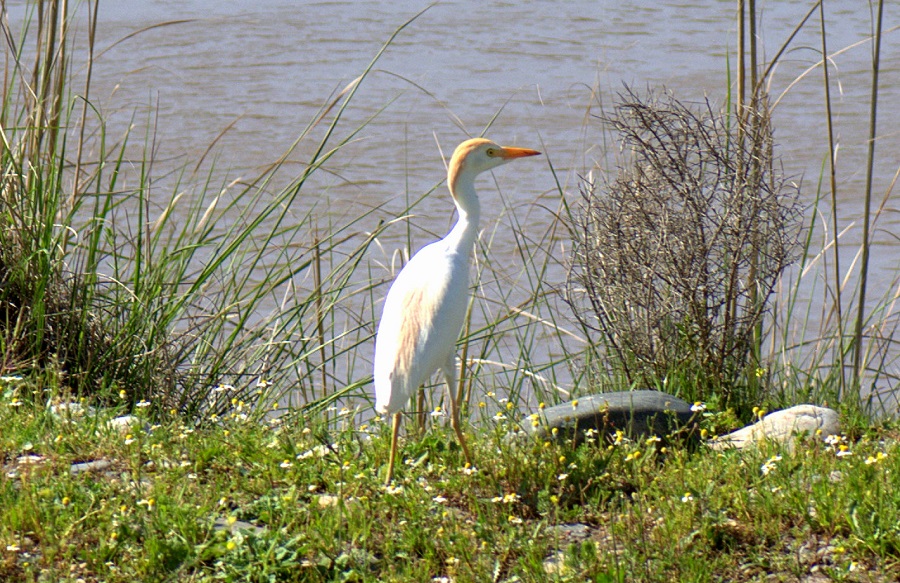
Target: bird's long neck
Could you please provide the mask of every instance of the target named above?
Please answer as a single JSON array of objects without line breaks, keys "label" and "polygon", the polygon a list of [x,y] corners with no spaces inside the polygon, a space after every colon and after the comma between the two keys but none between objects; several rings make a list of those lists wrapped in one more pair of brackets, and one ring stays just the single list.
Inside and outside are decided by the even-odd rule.
[{"label": "bird's long neck", "polygon": [[458,252],[468,258],[471,254],[477,235],[480,217],[480,204],[474,186],[474,177],[464,173],[455,174],[451,171],[448,177],[448,185],[454,200],[458,214],[458,221],[444,240]]}]

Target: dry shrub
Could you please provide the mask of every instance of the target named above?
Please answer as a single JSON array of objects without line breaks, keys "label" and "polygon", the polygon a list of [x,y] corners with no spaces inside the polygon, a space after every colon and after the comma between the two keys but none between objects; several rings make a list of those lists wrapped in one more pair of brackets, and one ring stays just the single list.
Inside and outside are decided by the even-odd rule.
[{"label": "dry shrub", "polygon": [[602,187],[590,177],[580,185],[584,203],[570,225],[574,241],[574,256],[568,283],[567,297],[583,327],[601,334],[609,373],[623,373],[631,383],[655,382],[679,373],[697,382],[700,395],[720,389],[730,390],[749,367],[757,367],[758,335],[776,281],[795,256],[800,226],[799,187],[784,177],[774,156],[771,122],[765,102],[749,108],[742,122],[713,110],[709,103],[688,106],[667,93],[642,97],[627,89],[604,121],[618,133],[624,151],[619,169]]}]

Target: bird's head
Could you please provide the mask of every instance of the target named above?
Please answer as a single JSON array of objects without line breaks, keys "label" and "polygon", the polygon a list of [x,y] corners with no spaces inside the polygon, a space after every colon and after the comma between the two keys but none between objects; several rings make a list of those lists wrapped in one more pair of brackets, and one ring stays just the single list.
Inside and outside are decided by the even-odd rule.
[{"label": "bird's head", "polygon": [[499,166],[517,158],[539,155],[538,151],[530,149],[513,147],[502,147],[492,141],[481,138],[475,138],[464,141],[456,148],[450,162],[449,173],[451,177],[467,174],[474,178],[475,175]]}]

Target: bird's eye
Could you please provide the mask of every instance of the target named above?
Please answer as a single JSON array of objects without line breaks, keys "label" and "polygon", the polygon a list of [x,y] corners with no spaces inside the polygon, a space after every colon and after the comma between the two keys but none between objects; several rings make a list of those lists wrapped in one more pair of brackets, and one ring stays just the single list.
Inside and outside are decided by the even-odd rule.
[{"label": "bird's eye", "polygon": [[490,157],[494,157],[496,153],[495,149],[491,148],[490,148],[486,150],[486,154]]}]

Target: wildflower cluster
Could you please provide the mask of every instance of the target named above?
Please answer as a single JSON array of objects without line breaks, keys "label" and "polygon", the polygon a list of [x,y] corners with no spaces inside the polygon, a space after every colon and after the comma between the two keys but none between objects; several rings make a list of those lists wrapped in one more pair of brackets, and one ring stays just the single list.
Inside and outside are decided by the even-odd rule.
[{"label": "wildflower cluster", "polygon": [[853,455],[853,453],[850,449],[846,436],[842,435],[830,435],[825,438],[826,450],[834,452],[837,457],[848,457]]},{"label": "wildflower cluster", "polygon": [[521,500],[521,497],[516,493],[508,493],[503,496],[496,496],[491,499],[491,502],[496,503],[513,504]]},{"label": "wildflower cluster", "polygon": [[0,389],[6,389],[1,391],[0,392],[0,397],[8,398],[7,406],[15,409],[22,406],[22,402],[18,395],[18,385],[23,381],[22,377],[16,376],[6,375],[4,376],[0,376]]},{"label": "wildflower cluster", "polygon": [[887,457],[885,453],[879,450],[875,455],[871,455],[866,458],[865,463],[867,465],[875,465],[881,463]]},{"label": "wildflower cluster", "polygon": [[782,456],[778,455],[774,455],[769,458],[761,467],[761,471],[764,476],[768,475],[776,468],[777,462],[782,461]]},{"label": "wildflower cluster", "polygon": [[631,441],[630,439],[626,437],[625,432],[621,430],[616,430],[613,442],[609,447],[610,450],[617,446],[620,446]]}]

